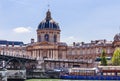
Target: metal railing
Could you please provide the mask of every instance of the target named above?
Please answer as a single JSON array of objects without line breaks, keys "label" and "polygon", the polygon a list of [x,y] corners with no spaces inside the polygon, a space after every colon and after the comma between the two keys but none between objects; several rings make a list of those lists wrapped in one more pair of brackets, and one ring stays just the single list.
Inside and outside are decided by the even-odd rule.
[{"label": "metal railing", "polygon": [[6,53],[2,52],[1,54],[0,52],[0,55],[9,56],[15,57],[28,59],[35,60],[37,58],[25,55],[18,54]]},{"label": "metal railing", "polygon": [[57,59],[45,58],[44,61],[58,61],[62,62],[60,61],[67,62],[76,62],[89,63],[93,63],[93,60],[92,59],[88,60],[83,59],[77,60],[79,59],[75,60],[63,59]]}]

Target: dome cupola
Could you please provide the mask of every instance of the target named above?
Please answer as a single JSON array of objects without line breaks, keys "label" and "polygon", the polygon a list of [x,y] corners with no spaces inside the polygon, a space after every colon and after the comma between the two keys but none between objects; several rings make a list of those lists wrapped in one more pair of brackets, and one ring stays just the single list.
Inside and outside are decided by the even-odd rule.
[{"label": "dome cupola", "polygon": [[51,16],[51,12],[48,10],[46,14],[46,20],[51,20],[52,19]]},{"label": "dome cupola", "polygon": [[115,48],[119,47],[120,49],[120,33],[119,33],[115,35],[114,38],[113,44]]},{"label": "dome cupola", "polygon": [[53,20],[51,16],[51,12],[49,10],[46,12],[46,16],[45,19],[41,22],[40,23],[38,26],[37,33],[37,41],[40,42],[49,42],[53,43],[60,42],[60,33],[61,31],[59,27],[58,23],[57,23]]},{"label": "dome cupola", "polygon": [[38,27],[38,30],[47,29],[56,30],[60,30],[58,23],[57,23],[53,20],[51,16],[51,12],[48,10],[46,14],[46,18],[41,22],[40,23]]},{"label": "dome cupola", "polygon": [[114,36],[114,41],[120,41],[120,33],[119,33]]}]

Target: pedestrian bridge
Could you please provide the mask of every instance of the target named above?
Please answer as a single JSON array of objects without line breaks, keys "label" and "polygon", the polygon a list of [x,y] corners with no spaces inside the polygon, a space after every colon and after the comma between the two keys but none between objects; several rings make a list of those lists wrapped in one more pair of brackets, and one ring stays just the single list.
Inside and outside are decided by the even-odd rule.
[{"label": "pedestrian bridge", "polygon": [[[23,55],[16,55],[18,54],[15,55],[2,53],[0,55],[0,81],[6,81],[5,78],[6,76],[8,80],[12,79],[13,80],[19,80],[17,79],[21,80],[19,79],[25,80],[26,78],[26,74],[27,70],[36,68],[36,64],[37,64],[36,58],[30,57]],[[2,70],[5,69],[7,70]]]},{"label": "pedestrian bridge", "polygon": [[29,69],[31,64],[33,68],[34,65],[32,65],[36,63],[36,58],[30,57],[23,55],[19,55],[15,54],[17,55],[7,54],[1,53],[0,56],[0,68],[14,69],[18,69],[25,68],[29,67]]}]

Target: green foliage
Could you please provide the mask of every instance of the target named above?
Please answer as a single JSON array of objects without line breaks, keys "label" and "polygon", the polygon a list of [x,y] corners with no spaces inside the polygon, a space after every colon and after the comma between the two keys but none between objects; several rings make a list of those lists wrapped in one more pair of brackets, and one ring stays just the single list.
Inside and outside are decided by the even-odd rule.
[{"label": "green foliage", "polygon": [[117,48],[114,52],[112,59],[112,64],[116,66],[120,65],[120,48]]},{"label": "green foliage", "polygon": [[107,62],[105,50],[103,50],[101,56],[101,65],[106,66],[107,66]]}]

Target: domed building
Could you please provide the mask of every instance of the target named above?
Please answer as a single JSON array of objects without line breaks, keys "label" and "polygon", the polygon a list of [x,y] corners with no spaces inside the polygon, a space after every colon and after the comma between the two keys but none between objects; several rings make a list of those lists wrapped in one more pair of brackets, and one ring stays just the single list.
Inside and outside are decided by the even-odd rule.
[{"label": "domed building", "polygon": [[115,41],[120,41],[120,33],[119,33],[115,35],[114,40]]},{"label": "domed building", "polygon": [[114,42],[113,43],[114,47],[120,47],[120,33],[119,33],[115,35],[114,38]]},{"label": "domed building", "polygon": [[41,22],[40,23],[37,30],[37,41],[40,42],[45,42],[43,41],[52,42],[53,43],[60,42],[60,29],[58,23],[57,23],[53,20],[51,16],[51,12],[48,10],[46,14],[46,18]]},{"label": "domed building", "polygon": [[34,58],[38,61],[38,65],[37,68],[53,69],[58,68],[63,68],[78,67],[96,67],[97,65],[95,64],[96,58],[98,58],[100,57],[103,50],[104,48],[106,51],[106,56],[111,58],[113,54],[114,50],[116,46],[116,45],[120,45],[120,41],[118,44],[118,42],[120,39],[120,34],[118,34],[114,37],[114,41],[108,41],[104,39],[102,40],[96,40],[92,41],[89,43],[80,42],[76,43],[74,41],[72,45],[67,45],[67,44],[60,41],[60,33],[61,31],[59,26],[57,22],[55,22],[51,16],[51,13],[49,9],[46,13],[46,16],[44,20],[42,20],[38,26],[37,31],[37,42],[34,41],[34,39],[32,39],[30,44],[28,44],[26,48],[27,54],[28,55]]},{"label": "domed building", "polygon": [[[37,33],[37,42],[34,42],[34,39],[31,39],[31,44],[30,44],[26,47],[27,51],[27,54],[37,59],[39,63],[38,66],[39,67],[43,67],[44,62],[48,62],[49,63],[45,66],[49,66],[47,68],[59,67],[58,64],[56,64],[59,60],[60,59],[66,59],[66,55],[67,45],[68,44],[60,42],[60,33],[61,31],[59,26],[57,22],[56,22],[52,19],[50,10],[48,10],[46,14],[46,16],[44,20],[40,22],[39,26],[38,24]],[[62,64],[61,62],[61,66],[63,66]]]},{"label": "domed building", "polygon": [[38,63],[36,68],[53,69],[57,69],[55,68],[62,69],[73,67],[97,67],[96,61],[98,61],[100,60],[96,58],[100,58],[101,54],[103,50],[104,49],[106,53],[106,57],[112,58],[115,48],[120,47],[120,33],[116,34],[114,37],[113,41],[108,41],[104,39],[100,40],[93,40],[89,43],[81,42],[74,42],[74,40],[72,45],[68,45],[64,42],[61,42],[60,39],[60,35],[61,31],[59,26],[57,22],[53,20],[52,16],[51,18],[51,13],[49,9],[46,13],[45,19],[40,22],[37,28],[37,41],[34,41],[34,39],[31,39],[31,43],[23,45],[25,44],[22,42],[16,41],[12,41],[0,40],[0,53],[3,54],[7,54],[11,56],[19,56],[24,58],[25,57],[35,58],[36,59]]}]

